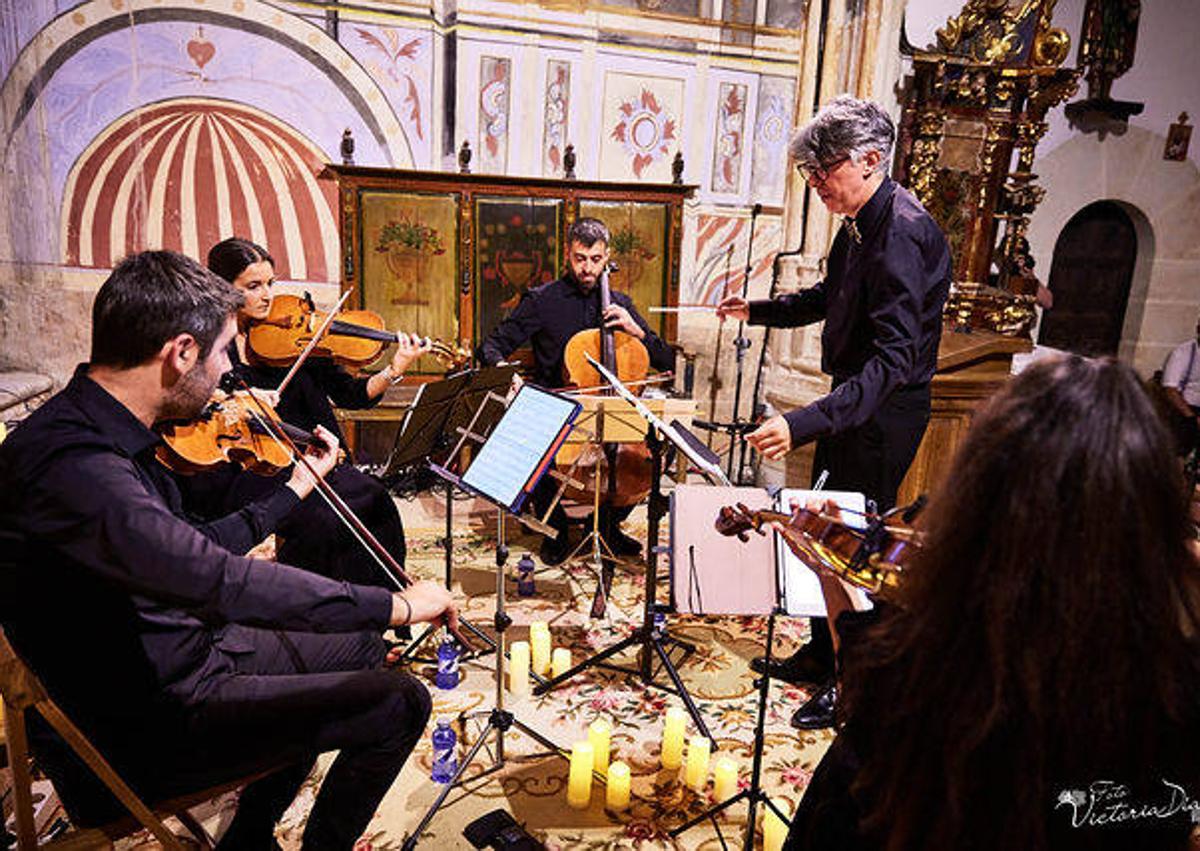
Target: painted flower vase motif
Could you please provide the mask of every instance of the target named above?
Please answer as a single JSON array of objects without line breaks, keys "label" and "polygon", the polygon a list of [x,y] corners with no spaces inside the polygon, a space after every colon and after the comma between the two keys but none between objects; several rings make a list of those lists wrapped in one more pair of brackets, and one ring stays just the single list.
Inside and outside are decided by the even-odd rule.
[{"label": "painted flower vase motif", "polygon": [[376,250],[384,254],[387,267],[393,276],[391,302],[395,305],[426,305],[430,302],[423,294],[421,285],[427,278],[431,257],[445,253],[443,241],[437,230],[429,226],[404,218],[387,222],[382,228]]}]

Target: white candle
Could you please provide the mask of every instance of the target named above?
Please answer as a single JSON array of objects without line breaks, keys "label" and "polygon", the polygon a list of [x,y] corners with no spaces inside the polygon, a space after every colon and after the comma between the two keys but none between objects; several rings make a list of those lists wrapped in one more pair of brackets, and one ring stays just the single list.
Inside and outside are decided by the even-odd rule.
[{"label": "white candle", "polygon": [[576,809],[584,809],[589,806],[591,793],[593,764],[594,759],[592,746],[588,741],[574,742],[570,759],[567,796],[568,805]]},{"label": "white candle", "polygon": [[609,769],[611,726],[605,719],[597,719],[589,726],[588,733],[589,742],[593,748],[595,770],[603,774]]},{"label": "white candle", "polygon": [[511,646],[509,656],[509,691],[516,696],[528,695],[529,689],[530,661],[530,647],[527,641],[515,641]]},{"label": "white candle", "polygon": [[678,769],[682,763],[682,757],[686,719],[685,711],[677,707],[672,707],[667,710],[664,723],[661,753],[661,763],[664,769]]},{"label": "white candle", "polygon": [[716,760],[714,771],[714,799],[717,803],[721,803],[736,795],[738,788],[738,767],[736,762],[728,757],[721,757]]},{"label": "white candle", "polygon": [[689,741],[686,764],[685,779],[688,786],[695,791],[702,791],[707,783],[711,744],[709,738],[700,734],[692,736]]},{"label": "white candle", "polygon": [[551,644],[549,628],[546,622],[533,622],[530,626],[530,637],[532,672],[544,677],[549,671],[551,651]]},{"label": "white candle", "polygon": [[552,678],[557,678],[570,669],[572,663],[571,656],[571,651],[567,648],[559,647],[552,650],[551,674]]},{"label": "white candle", "polygon": [[606,805],[608,809],[618,811],[626,809],[630,805],[631,789],[631,773],[630,768],[625,762],[617,761],[611,764],[608,769],[606,795]]}]

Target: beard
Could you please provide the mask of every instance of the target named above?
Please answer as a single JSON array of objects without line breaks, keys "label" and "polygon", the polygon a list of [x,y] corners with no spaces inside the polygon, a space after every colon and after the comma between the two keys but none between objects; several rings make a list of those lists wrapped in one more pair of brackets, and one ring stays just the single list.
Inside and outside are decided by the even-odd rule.
[{"label": "beard", "polygon": [[220,376],[210,375],[202,363],[185,373],[169,391],[162,407],[160,418],[164,420],[190,420],[198,417],[213,395],[218,385]]}]

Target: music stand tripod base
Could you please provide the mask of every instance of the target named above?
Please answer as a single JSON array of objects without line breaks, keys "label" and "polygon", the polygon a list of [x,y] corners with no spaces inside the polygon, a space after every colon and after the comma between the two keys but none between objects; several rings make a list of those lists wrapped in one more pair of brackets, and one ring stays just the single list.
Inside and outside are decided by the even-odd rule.
[{"label": "music stand tripod base", "polygon": [[[486,727],[464,757],[450,781],[446,784],[401,847],[407,851],[415,848],[422,834],[454,789],[462,786],[464,774],[494,733],[496,740],[493,763],[477,777],[489,774],[505,766],[504,735],[513,728],[527,735],[554,755],[569,759],[568,752],[540,733],[516,718],[504,705],[506,648],[505,633],[512,621],[505,611],[505,566],[508,555],[505,533],[505,517],[518,510],[524,497],[536,484],[568,430],[580,406],[528,385],[521,390],[486,438],[474,427],[483,408],[492,403],[506,404],[503,397],[488,393],[466,428],[460,429],[462,437],[450,457],[459,458],[459,450],[468,438],[480,445],[467,470],[461,476],[443,467],[431,465],[432,470],[454,486],[484,498],[497,507],[496,602],[495,703],[486,714]],[[514,439],[514,433],[520,434],[522,439]]]},{"label": "music stand tripod base", "polygon": [[[663,441],[657,438],[655,427],[647,431],[646,441],[651,451],[652,467],[651,479],[652,487],[648,535],[648,548],[646,564],[646,600],[642,623],[629,636],[533,689],[535,695],[544,694],[590,667],[603,667],[636,676],[646,685],[677,695],[683,702],[699,732],[710,740],[713,751],[719,749],[719,744],[712,735],[698,708],[688,692],[669,654],[663,645],[667,641],[687,647],[686,643],[678,641],[654,627],[654,617],[657,611],[657,558],[661,549],[658,545],[658,528],[666,500],[661,491]],[[641,647],[641,664],[637,670],[617,666],[607,661],[612,657],[636,645]],[[659,663],[659,669],[667,673],[672,685],[668,686],[655,681],[653,663],[656,657]],[[681,658],[686,659],[690,650]]]}]

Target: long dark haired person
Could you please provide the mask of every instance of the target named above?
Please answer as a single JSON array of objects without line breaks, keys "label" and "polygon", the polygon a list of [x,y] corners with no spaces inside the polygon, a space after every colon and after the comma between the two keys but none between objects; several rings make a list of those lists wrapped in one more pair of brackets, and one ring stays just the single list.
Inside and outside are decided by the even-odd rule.
[{"label": "long dark haired person", "polygon": [[[283,392],[276,409],[283,420],[306,431],[322,425],[344,443],[330,400],[341,407],[356,409],[377,405],[390,384],[401,377],[409,364],[429,348],[402,333],[391,363],[383,371],[367,376],[354,376],[328,359],[309,358]],[[277,528],[281,542],[276,557],[282,562],[346,581],[393,587],[379,565],[323,501],[314,495],[304,500]],[[235,236],[214,245],[206,258],[209,269],[234,285],[246,298],[237,315],[238,330],[229,352],[234,374],[252,387],[274,389],[288,371],[284,368],[252,364],[246,349],[247,330],[254,322],[266,318],[271,300],[271,287],[275,279],[273,258],[263,247]],[[404,563],[406,549],[402,521],[392,498],[380,481],[348,464],[338,464],[326,479],[398,562]],[[231,466],[216,473],[187,477],[181,483],[189,509],[201,514],[224,514],[278,486],[278,480],[240,471]]]},{"label": "long dark haired person", "polygon": [[839,618],[844,693],[839,732],[800,802],[786,848],[849,851],[1131,849],[1184,849],[1200,818],[1200,645],[1200,570],[1179,469],[1169,436],[1133,371],[1121,363],[1070,356],[1037,363],[1008,382],[976,420],[947,479],[925,513],[925,546],[878,623],[868,626],[852,614]]}]

